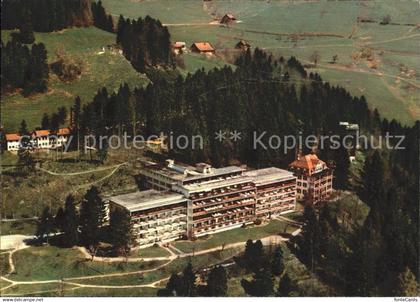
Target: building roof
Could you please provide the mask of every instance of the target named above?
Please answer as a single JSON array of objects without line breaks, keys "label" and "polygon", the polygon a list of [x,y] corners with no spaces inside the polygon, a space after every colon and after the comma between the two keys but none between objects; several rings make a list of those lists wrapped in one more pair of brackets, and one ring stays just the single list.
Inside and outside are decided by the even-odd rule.
[{"label": "building roof", "polygon": [[34,134],[36,137],[47,136],[51,133],[50,132],[49,130],[36,130],[35,129]]},{"label": "building roof", "polygon": [[196,183],[185,185],[181,187],[180,188],[188,192],[188,193],[203,192],[210,191],[214,189],[221,188],[228,186],[240,184],[248,182],[250,182],[253,180],[251,177],[243,176],[238,176],[240,177],[235,177],[230,179],[218,180],[214,180]]},{"label": "building roof", "polygon": [[[50,130],[35,130],[34,132],[34,136],[39,137],[46,136],[50,135]],[[69,135],[70,133],[70,129],[68,128],[59,128],[57,134],[60,135]]]},{"label": "building roof", "polygon": [[58,130],[58,134],[61,135],[69,135],[70,133],[70,129],[68,128],[61,128]]},{"label": "building roof", "polygon": [[226,17],[232,20],[236,20],[235,16],[233,14],[229,13],[227,15],[226,13],[223,17],[223,18],[227,18]]},{"label": "building roof", "polygon": [[187,43],[178,41],[172,44],[173,49],[174,48],[183,48],[187,45],[185,44]]},{"label": "building roof", "polygon": [[119,205],[131,212],[135,212],[178,203],[185,202],[186,198],[181,194],[161,191],[151,190],[145,191],[139,191],[132,193],[109,197],[109,201]]},{"label": "building roof", "polygon": [[289,180],[296,178],[293,174],[292,172],[274,167],[269,167],[267,168],[247,171],[243,174],[250,177],[251,177],[256,185],[260,185],[272,183],[279,181]]},{"label": "building roof", "polygon": [[15,133],[11,134],[6,134],[6,140],[9,141],[19,141],[21,137],[19,134],[14,134]]},{"label": "building roof", "polygon": [[197,168],[192,166],[176,163],[175,163],[170,166],[163,165],[159,164],[151,165],[145,169],[147,170],[153,170],[153,172],[166,177],[176,182],[197,181],[202,179],[218,177],[222,177],[234,173],[241,173],[246,169],[236,166],[230,166],[219,168],[211,168],[211,172],[207,173],[204,173],[197,171]]},{"label": "building roof", "polygon": [[215,51],[215,50],[209,42],[195,42],[197,43],[193,43],[193,47],[194,46],[200,51],[204,52]]},{"label": "building roof", "polygon": [[328,168],[325,162],[321,160],[314,154],[307,154],[309,155],[302,156],[297,159],[290,164],[289,167],[293,169],[301,169],[306,171],[309,175],[316,172],[321,171]]}]

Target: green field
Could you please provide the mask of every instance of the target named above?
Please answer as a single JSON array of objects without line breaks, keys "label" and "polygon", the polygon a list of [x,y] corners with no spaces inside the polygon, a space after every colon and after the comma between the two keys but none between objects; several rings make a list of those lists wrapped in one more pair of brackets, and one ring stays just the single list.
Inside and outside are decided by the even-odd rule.
[{"label": "green field", "polygon": [[146,258],[161,257],[165,257],[170,256],[170,253],[168,251],[161,247],[157,246],[153,246],[151,247],[140,249],[138,249],[132,252],[130,257],[137,257]]},{"label": "green field", "polygon": [[[207,2],[188,0],[157,1],[103,0],[104,6],[116,16],[120,14],[134,18],[149,15],[156,17],[169,27],[173,41],[184,41],[189,45],[198,41],[210,41],[217,50],[217,58],[197,60],[185,55],[186,70],[193,71],[202,63],[206,69],[219,59],[231,61],[236,52],[232,49],[237,41],[244,38],[254,47],[259,47],[278,55],[289,56],[293,55],[305,63],[309,62],[313,53],[318,51],[320,58],[319,67],[313,70],[319,72],[325,80],[348,89],[355,95],[366,95],[370,106],[378,108],[386,118],[396,118],[405,123],[411,123],[420,117],[420,64],[418,46],[420,39],[420,32],[418,28],[405,24],[418,24],[420,9],[416,1],[373,1],[289,1],[215,0]],[[367,59],[355,60],[351,56],[365,49],[371,49],[377,64],[377,68],[369,68]],[[378,22],[388,14],[392,15],[392,22],[403,24],[382,26],[377,23],[357,23],[357,17],[370,18]],[[221,28],[215,21],[228,12],[233,13],[240,22]],[[339,55],[336,65],[329,63],[334,55]],[[401,71],[406,68],[415,72],[410,75]]]},{"label": "green field", "polygon": [[[53,62],[56,57],[55,52],[60,49],[65,49],[66,53],[76,58],[84,60],[85,69],[80,78],[70,83],[63,83],[58,78],[51,74],[48,93],[39,94],[26,98],[17,93],[6,97],[2,97],[2,103],[1,118],[7,132],[17,131],[22,118],[27,121],[29,129],[39,126],[43,112],[50,113],[56,111],[59,106],[71,107],[76,96],[80,96],[83,102],[90,102],[97,90],[103,87],[107,87],[108,91],[112,92],[119,87],[121,83],[127,83],[132,87],[145,85],[148,81],[146,76],[135,71],[130,64],[121,54],[107,50],[101,55],[102,47],[115,43],[115,35],[95,28],[91,27],[69,29],[58,32],[48,33],[35,33],[36,41],[44,43],[47,49],[49,62]],[[10,31],[2,31],[2,40],[7,39]]]},{"label": "green field", "polygon": [[159,261],[143,262],[113,263],[93,262],[84,258],[77,249],[63,248],[59,248],[51,246],[43,246],[41,247],[32,247],[18,251],[13,256],[16,272],[10,276],[10,279],[18,281],[31,281],[54,280],[60,280],[63,278],[74,278],[84,276],[88,276],[115,273],[120,273],[143,270],[152,268],[164,263]]}]

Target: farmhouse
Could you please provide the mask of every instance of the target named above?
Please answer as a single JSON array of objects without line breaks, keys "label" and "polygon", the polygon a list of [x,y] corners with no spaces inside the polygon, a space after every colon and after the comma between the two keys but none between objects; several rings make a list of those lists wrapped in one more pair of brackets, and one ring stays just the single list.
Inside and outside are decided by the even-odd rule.
[{"label": "farmhouse", "polygon": [[332,171],[325,162],[321,160],[314,154],[309,154],[304,156],[298,156],[298,158],[289,165],[289,170],[292,171],[297,178],[297,196],[298,200],[305,200],[314,203],[328,199],[332,192]]},{"label": "farmhouse", "polygon": [[212,45],[208,42],[197,42],[192,44],[191,49],[192,52],[208,54],[214,54],[215,52],[215,50]]},{"label": "farmhouse", "polygon": [[186,43],[184,42],[180,42],[178,41],[176,42],[171,45],[172,49],[175,54],[179,54],[185,51],[186,49]]},{"label": "farmhouse", "polygon": [[17,134],[6,134],[7,150],[8,151],[18,151],[20,147],[20,142],[21,136]]},{"label": "farmhouse", "polygon": [[236,21],[236,19],[234,15],[230,13],[227,14],[226,14],[221,18],[220,23],[220,24],[224,24],[227,25],[235,21]]}]

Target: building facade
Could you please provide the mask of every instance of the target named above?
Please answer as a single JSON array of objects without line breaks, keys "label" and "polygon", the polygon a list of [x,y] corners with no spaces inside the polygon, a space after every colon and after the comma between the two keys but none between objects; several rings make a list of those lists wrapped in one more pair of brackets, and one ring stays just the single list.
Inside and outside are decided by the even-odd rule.
[{"label": "building facade", "polygon": [[315,154],[309,154],[304,156],[300,156],[293,162],[289,165],[289,169],[297,178],[297,200],[303,200],[315,203],[318,202],[328,200],[333,190],[332,187],[333,172],[324,161],[320,160]]},{"label": "building facade", "polygon": [[296,178],[291,172],[273,167],[255,170],[245,172],[246,175],[252,178],[256,188],[256,216],[261,219],[267,218],[270,219],[271,217],[295,211],[296,205]]},{"label": "building facade", "polygon": [[125,210],[130,214],[134,234],[138,244],[143,247],[154,245],[152,244],[175,240],[181,238],[187,234],[187,215],[188,201],[183,195],[175,193],[163,192],[152,190],[137,192],[111,197],[107,200],[109,208],[109,213],[118,208]]},{"label": "building facade", "polygon": [[138,243],[143,247],[184,237],[194,238],[239,227],[253,223],[257,220],[269,219],[282,214],[294,211],[296,206],[296,178],[291,172],[273,167],[256,170],[250,170],[237,166],[231,166],[220,168],[214,168],[204,163],[199,163],[195,167],[176,163],[172,160],[168,160],[164,163],[146,162],[140,172],[143,184],[148,190],[109,198],[109,206],[110,212],[116,207],[121,207],[130,213]]},{"label": "building facade", "polygon": [[20,149],[20,144],[21,136],[17,134],[6,134],[7,151],[16,152]]},{"label": "building facade", "polygon": [[[36,130],[31,133],[29,142],[30,144],[31,150],[46,150],[63,147],[65,143],[67,143],[69,139],[70,133],[70,128],[60,128],[57,133],[53,134],[48,130]],[[21,147],[20,140],[21,140],[21,136],[17,134],[6,134],[7,151],[17,152]]]}]

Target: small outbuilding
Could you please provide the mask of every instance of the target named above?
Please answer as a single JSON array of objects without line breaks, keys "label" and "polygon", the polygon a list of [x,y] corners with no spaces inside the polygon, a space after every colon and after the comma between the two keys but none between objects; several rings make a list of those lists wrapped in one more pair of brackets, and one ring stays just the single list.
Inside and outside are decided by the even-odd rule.
[{"label": "small outbuilding", "polygon": [[215,52],[215,50],[213,46],[208,42],[197,42],[192,44],[191,49],[192,52],[210,54],[214,54]]},{"label": "small outbuilding", "polygon": [[172,47],[172,49],[175,54],[179,54],[185,51],[186,49],[186,44],[187,43],[178,41],[176,42],[171,45]]},{"label": "small outbuilding", "polygon": [[246,51],[251,48],[251,45],[247,42],[243,40],[239,41],[235,46],[235,49],[239,49],[245,51]]},{"label": "small outbuilding", "polygon": [[227,14],[226,14],[221,18],[220,23],[221,24],[226,24],[226,25],[231,23],[237,20],[235,16],[233,14],[229,13]]}]

